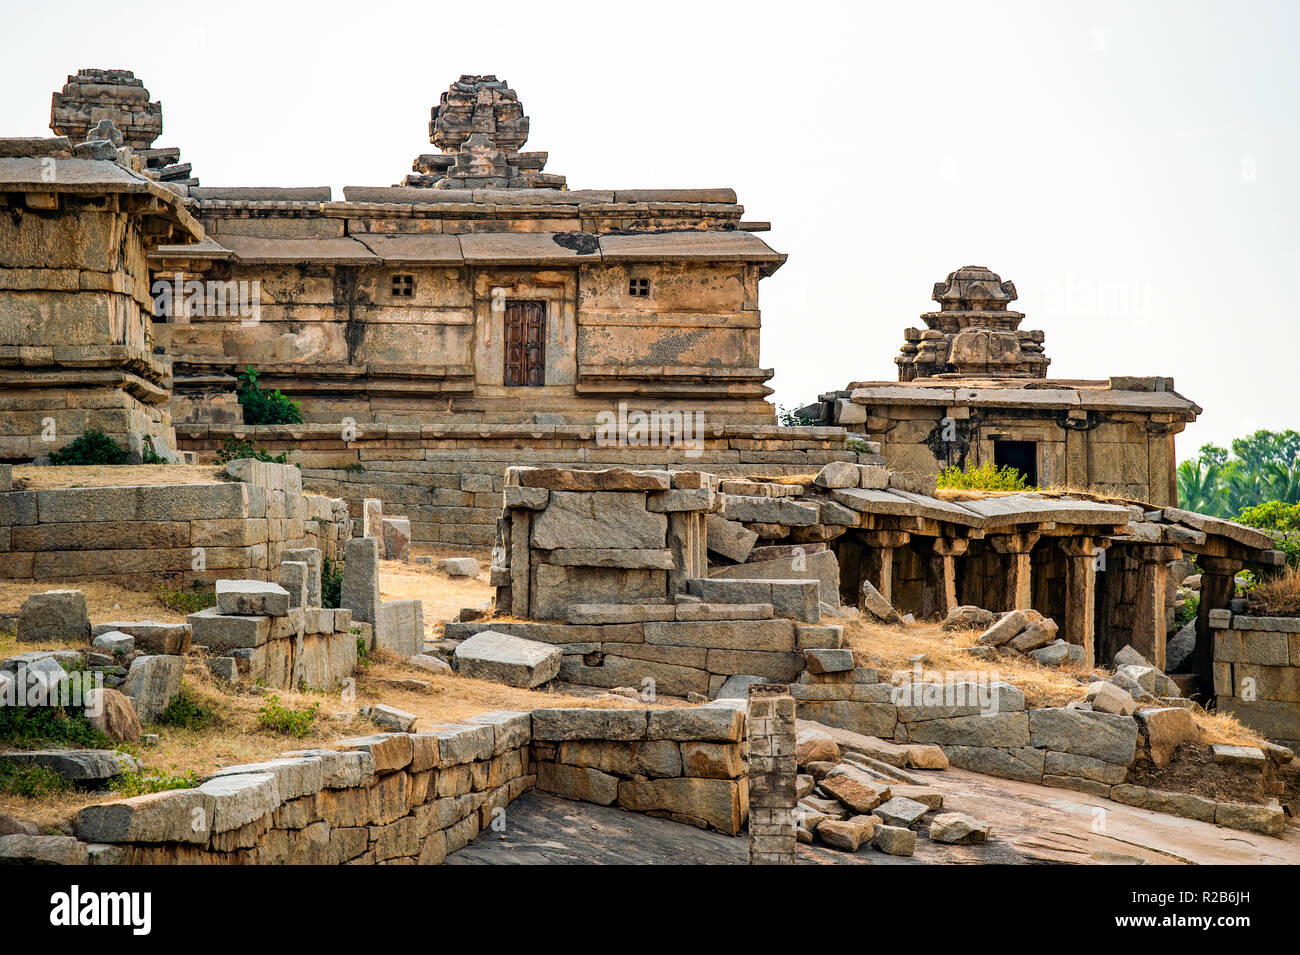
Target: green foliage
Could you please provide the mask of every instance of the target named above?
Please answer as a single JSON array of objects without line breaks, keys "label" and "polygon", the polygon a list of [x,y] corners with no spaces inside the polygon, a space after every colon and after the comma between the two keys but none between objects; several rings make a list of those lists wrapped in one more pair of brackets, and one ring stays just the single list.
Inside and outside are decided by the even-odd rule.
[{"label": "green foliage", "polygon": [[158,718],[159,724],[190,730],[203,730],[220,722],[220,716],[216,709],[195,699],[187,689],[182,688],[181,692],[171,701]]},{"label": "green foliage", "polygon": [[261,388],[258,381],[259,375],[250,364],[240,378],[240,384],[237,390],[237,398],[244,411],[244,422],[249,425],[269,425],[302,423],[302,418],[299,403],[289,398],[278,390],[267,392]]},{"label": "green foliage", "polygon": [[161,606],[175,613],[188,615],[214,606],[216,602],[215,591],[204,591],[196,581],[189,589],[174,589],[161,584],[155,593],[155,597]]},{"label": "green foliage", "polygon": [[788,427],[803,427],[813,425],[813,420],[799,413],[798,409],[792,409],[778,404],[777,409],[778,422],[781,426]]},{"label": "green foliage", "polygon": [[1300,503],[1300,433],[1290,430],[1279,432],[1259,430],[1250,435],[1231,441],[1231,451],[1213,444],[1203,445],[1197,456],[1181,462],[1176,469],[1180,507],[1219,517],[1233,519],[1244,510],[1272,501],[1293,504]]},{"label": "green foliage", "polygon": [[201,782],[196,772],[192,770],[183,774],[173,774],[155,769],[138,772],[128,772],[115,777],[110,784],[111,789],[127,798],[171,790],[197,788]]},{"label": "green foliage", "polygon": [[0,760],[0,793],[30,798],[38,798],[61,794],[69,791],[73,788],[71,782],[52,770],[45,767],[33,765],[24,765],[7,760]]},{"label": "green foliage", "polygon": [[309,734],[321,703],[315,702],[305,709],[295,709],[283,706],[277,695],[272,694],[258,711],[257,717],[259,727],[266,730],[300,738],[305,737]]},{"label": "green foliage", "polygon": [[90,429],[71,441],[59,450],[51,452],[50,457],[51,463],[55,465],[122,465],[128,463],[129,453],[100,430]]},{"label": "green foliage", "polygon": [[112,748],[113,741],[98,731],[89,723],[81,709],[50,706],[23,707],[3,706],[0,710],[0,744],[20,748],[38,748],[51,745],[86,748]]},{"label": "green foliage", "polygon": [[1178,613],[1178,625],[1182,627],[1191,621],[1196,619],[1199,607],[1199,594],[1195,592],[1188,592],[1184,598],[1184,602]]},{"label": "green foliage", "polygon": [[846,449],[852,451],[859,453],[870,453],[871,449],[867,441],[863,439],[852,436],[847,436],[845,440]]},{"label": "green foliage", "polygon": [[153,448],[152,442],[146,439],[142,439],[141,444],[141,455],[142,463],[148,465],[164,465],[169,463],[167,459],[156,453]]},{"label": "green foliage", "polygon": [[1285,503],[1279,500],[1273,500],[1243,509],[1236,519],[1240,523],[1272,533],[1278,538],[1277,547],[1286,554],[1287,562],[1291,567],[1300,567],[1300,503]]},{"label": "green foliage", "polygon": [[363,636],[357,636],[356,641],[358,660],[359,665],[365,667],[369,667],[372,663],[368,641]]},{"label": "green foliage", "polygon": [[336,609],[340,606],[343,575],[343,563],[335,564],[330,558],[325,557],[322,564],[321,598],[322,607],[326,609]]},{"label": "green foliage", "polygon": [[1030,490],[1026,483],[1026,476],[1012,466],[999,466],[989,461],[977,467],[969,467],[964,470],[956,465],[949,465],[940,472],[937,478],[937,487],[944,489],[956,489],[998,491],[1009,491]]},{"label": "green foliage", "polygon": [[234,460],[245,459],[252,459],[269,463],[286,464],[291,463],[289,459],[293,449],[286,450],[276,455],[272,455],[265,449],[259,447],[255,442],[243,441],[232,437],[225,440],[223,447],[217,454],[217,463],[224,464]]}]

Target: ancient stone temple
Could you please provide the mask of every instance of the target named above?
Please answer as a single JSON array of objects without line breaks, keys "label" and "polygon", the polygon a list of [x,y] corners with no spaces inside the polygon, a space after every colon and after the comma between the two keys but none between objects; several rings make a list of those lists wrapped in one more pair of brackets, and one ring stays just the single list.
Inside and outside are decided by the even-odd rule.
[{"label": "ancient stone temple", "polygon": [[1164,506],[1177,504],[1174,438],[1202,409],[1174,391],[1172,379],[1161,377],[1113,377],[1106,380],[1048,380],[1043,331],[1021,329],[1024,314],[1008,308],[1018,298],[1014,284],[982,266],[966,266],[934,285],[933,297],[940,309],[921,315],[925,328],[908,328],[898,357],[898,382],[865,381],[822,395],[812,417],[822,424],[840,424],[880,442],[884,456],[895,469],[929,475],[951,464],[964,467],[988,462],[1016,467],[1031,485],[1086,488]]}]

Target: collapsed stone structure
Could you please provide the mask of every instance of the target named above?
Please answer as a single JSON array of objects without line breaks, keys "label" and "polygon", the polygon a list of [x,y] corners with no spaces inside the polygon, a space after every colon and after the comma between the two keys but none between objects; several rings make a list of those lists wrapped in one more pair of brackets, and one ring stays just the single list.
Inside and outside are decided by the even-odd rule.
[{"label": "collapsed stone structure", "polygon": [[1172,378],[1113,377],[1105,381],[1048,380],[1043,331],[1020,329],[1025,314],[1008,309],[1017,296],[1014,284],[982,266],[965,266],[935,285],[933,297],[941,309],[921,315],[925,329],[909,328],[897,362],[899,383],[866,380],[820,396],[818,405],[805,410],[817,424],[840,424],[875,439],[892,467],[921,474],[935,473],[947,465],[1009,464],[1025,475],[1031,486],[1073,487],[1164,506],[1177,506],[1174,439],[1202,410],[1174,390]]}]

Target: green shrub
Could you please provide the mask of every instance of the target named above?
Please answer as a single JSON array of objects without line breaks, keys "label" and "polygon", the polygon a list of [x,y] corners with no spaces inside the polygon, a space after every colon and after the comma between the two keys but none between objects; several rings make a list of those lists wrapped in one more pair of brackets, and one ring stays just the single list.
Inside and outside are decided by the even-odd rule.
[{"label": "green shrub", "polygon": [[246,459],[252,459],[269,463],[286,464],[291,463],[289,459],[293,449],[286,450],[276,455],[271,455],[269,451],[260,447],[254,442],[244,441],[233,438],[227,438],[217,456],[218,463],[226,464],[233,460]]},{"label": "green shrub", "polygon": [[1237,522],[1266,531],[1277,537],[1277,548],[1285,553],[1288,565],[1292,567],[1300,567],[1300,504],[1289,504],[1279,500],[1273,500],[1241,510]]},{"label": "green shrub", "polygon": [[155,793],[169,790],[197,788],[201,782],[194,770],[181,774],[172,774],[156,769],[152,769],[139,772],[128,772],[115,777],[110,784],[111,789],[127,798]]},{"label": "green shrub", "polygon": [[372,662],[370,655],[370,649],[368,641],[363,636],[357,636],[356,641],[358,660],[358,664],[364,667],[369,667]]},{"label": "green shrub", "polygon": [[55,465],[122,465],[128,463],[129,453],[103,432],[91,429],[72,440],[62,448],[50,454],[51,463]]},{"label": "green shrub", "polygon": [[172,700],[160,715],[157,722],[160,724],[190,730],[200,730],[208,728],[220,722],[220,715],[214,707],[197,701],[185,688]]},{"label": "green shrub", "polygon": [[1178,625],[1181,627],[1197,618],[1199,607],[1199,594],[1195,592],[1189,592],[1184,598],[1184,602],[1178,613]]},{"label": "green shrub", "polygon": [[214,606],[216,602],[215,592],[202,589],[197,581],[188,589],[173,589],[161,584],[156,592],[155,597],[161,606],[175,613],[188,615]]},{"label": "green shrub", "polygon": [[799,414],[797,409],[791,409],[781,405],[777,405],[777,414],[779,425],[786,427],[804,427],[813,425],[813,420],[803,415]]},{"label": "green shrub", "polygon": [[956,465],[949,465],[940,472],[937,479],[937,487],[943,489],[954,489],[1000,491],[1031,490],[1027,485],[1025,475],[1011,466],[997,466],[989,461],[977,467],[963,469]]},{"label": "green shrub", "polygon": [[30,798],[38,798],[65,793],[73,788],[71,783],[61,775],[45,767],[33,765],[25,765],[6,760],[0,760],[0,793]]},{"label": "green shrub", "polygon": [[323,561],[322,570],[321,593],[321,606],[326,609],[337,609],[341,602],[341,589],[343,577],[343,563],[336,564],[327,556]]},{"label": "green shrub", "polygon": [[283,706],[276,694],[268,696],[266,702],[258,711],[257,717],[259,727],[266,730],[300,738],[305,737],[309,734],[321,703],[315,702],[305,709],[295,709]]},{"label": "green shrub", "polygon": [[152,443],[145,437],[141,443],[141,455],[142,463],[149,465],[168,464],[167,459],[159,455],[154,451]]},{"label": "green shrub", "polygon": [[301,424],[302,418],[299,403],[289,398],[277,389],[270,392],[263,390],[258,383],[259,375],[250,364],[240,378],[240,384],[237,390],[237,398],[244,411],[244,422],[249,425]]},{"label": "green shrub", "polygon": [[36,748],[53,745],[88,748],[111,748],[114,744],[110,738],[96,730],[89,722],[81,709],[50,706],[23,707],[3,706],[0,710],[0,744],[20,748]]}]

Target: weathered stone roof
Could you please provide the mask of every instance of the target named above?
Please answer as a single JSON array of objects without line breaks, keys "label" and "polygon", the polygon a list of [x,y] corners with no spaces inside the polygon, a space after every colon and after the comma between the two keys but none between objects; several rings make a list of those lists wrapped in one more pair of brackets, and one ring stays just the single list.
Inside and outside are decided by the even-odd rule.
[{"label": "weathered stone roof", "polygon": [[1173,414],[1185,420],[1193,420],[1203,410],[1192,401],[1172,390],[1138,390],[1134,388],[1115,388],[1113,381],[1055,381],[1043,379],[973,380],[970,387],[950,379],[919,379],[910,383],[872,382],[853,383],[844,394],[857,405],[909,405],[947,407],[965,407],[1037,408],[1047,410],[1123,410]]}]

